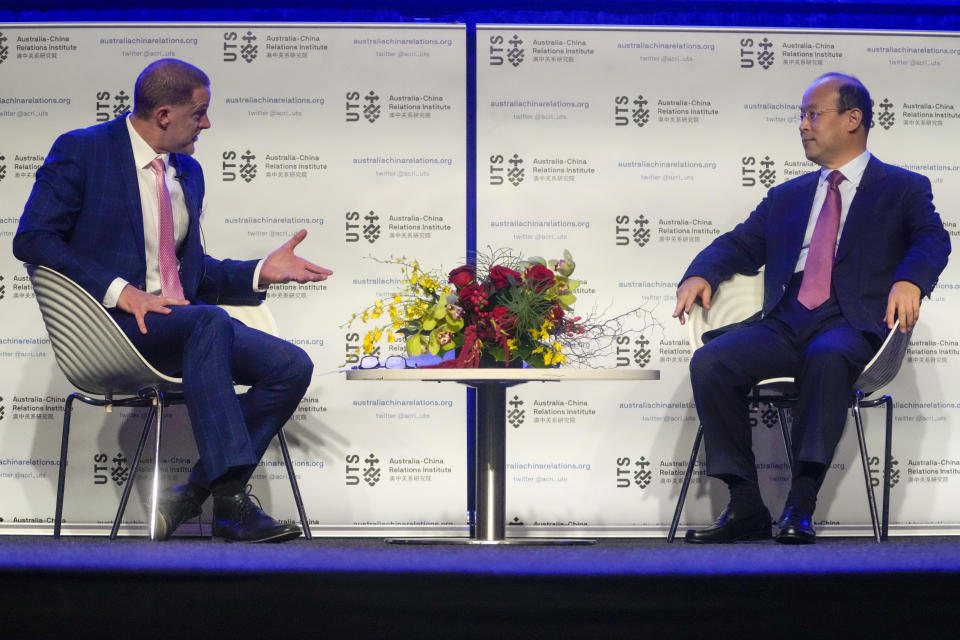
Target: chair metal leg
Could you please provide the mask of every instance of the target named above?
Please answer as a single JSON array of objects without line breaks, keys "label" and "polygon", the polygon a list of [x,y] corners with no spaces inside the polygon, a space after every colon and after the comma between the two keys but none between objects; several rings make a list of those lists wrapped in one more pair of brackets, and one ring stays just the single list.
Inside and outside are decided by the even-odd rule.
[{"label": "chair metal leg", "polygon": [[882,502],[881,535],[881,539],[885,541],[888,539],[889,514],[891,486],[892,442],[893,406],[892,399],[890,395],[885,395],[880,399],[880,403],[885,404],[886,412],[885,445],[883,478],[884,486]]},{"label": "chair metal leg", "polygon": [[71,393],[68,397],[65,404],[63,424],[61,440],[61,453],[60,458],[54,524],[54,538],[59,538],[61,534],[61,527],[65,482],[70,421],[72,409],[72,404],[76,397],[76,393]]},{"label": "chair metal leg", "polygon": [[852,411],[856,425],[861,459],[865,480],[868,504],[875,538],[878,543],[881,542],[881,528],[873,489],[868,461],[869,461],[860,409],[860,402],[863,398],[863,394],[858,390],[853,402]]},{"label": "chair metal leg", "polygon": [[668,534],[667,542],[672,543],[675,537],[690,481],[693,474],[703,435],[703,425],[699,424],[693,445],[687,469],[685,473],[680,492]]},{"label": "chair metal leg", "polygon": [[776,405],[777,414],[783,436],[787,461],[792,474],[794,466],[794,458],[792,442],[792,437],[790,433],[790,430],[787,425],[786,414],[786,407],[781,405]]},{"label": "chair metal leg", "polygon": [[304,533],[306,539],[312,539],[312,535],[303,504],[300,491],[291,460],[285,436],[282,429],[277,432],[277,436],[288,475]]},{"label": "chair metal leg", "polygon": [[110,537],[111,541],[117,537],[122,518],[126,508],[143,452],[154,414],[155,409],[152,405],[148,411],[140,436],[135,454],[132,461],[131,471],[128,477],[123,490],[119,506],[111,530]]},{"label": "chair metal leg", "polygon": [[153,393],[157,399],[156,410],[157,419],[156,426],[156,432],[154,456],[154,469],[151,493],[151,507],[149,525],[149,536],[152,541],[156,541],[156,515],[158,504],[160,476],[160,454],[164,400],[162,392],[157,388],[153,388]]}]

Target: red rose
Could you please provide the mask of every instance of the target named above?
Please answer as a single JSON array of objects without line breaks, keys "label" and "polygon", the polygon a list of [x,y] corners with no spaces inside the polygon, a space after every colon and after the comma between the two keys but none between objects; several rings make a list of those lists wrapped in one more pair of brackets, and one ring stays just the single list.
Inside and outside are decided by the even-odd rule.
[{"label": "red rose", "polygon": [[538,264],[534,264],[526,269],[525,274],[525,279],[533,290],[539,293],[545,291],[554,285],[555,280],[553,273],[548,267]]},{"label": "red rose", "polygon": [[558,325],[563,320],[565,313],[563,308],[559,304],[553,306],[549,311],[546,316],[547,319],[551,321],[554,325]]},{"label": "red rose", "polygon": [[489,276],[490,280],[493,284],[495,289],[498,290],[519,282],[521,278],[521,274],[509,268],[497,265],[491,268],[489,272]]},{"label": "red rose", "polygon": [[499,331],[508,335],[512,335],[516,327],[516,317],[508,311],[507,307],[503,306],[496,306],[492,311],[492,315],[498,330]]},{"label": "red rose", "polygon": [[474,282],[475,276],[475,267],[471,265],[464,265],[452,270],[449,274],[449,282],[455,286],[458,290]]}]

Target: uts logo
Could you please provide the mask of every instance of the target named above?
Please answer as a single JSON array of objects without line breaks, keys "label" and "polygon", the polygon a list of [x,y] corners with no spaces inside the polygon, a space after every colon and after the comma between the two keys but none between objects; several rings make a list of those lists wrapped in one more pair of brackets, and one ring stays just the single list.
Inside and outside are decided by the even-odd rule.
[{"label": "uts logo", "polygon": [[[360,353],[362,346],[361,337],[359,333],[351,332],[345,335],[345,364],[350,365],[357,364],[360,359]],[[379,356],[380,350],[379,346],[375,346],[373,351],[369,355]]]},{"label": "uts logo", "polygon": [[616,337],[616,362],[615,367],[620,368],[634,365],[643,368],[652,360],[652,352],[649,348],[650,342],[643,334],[632,340],[630,336],[624,335]]},{"label": "uts logo", "polygon": [[[118,486],[122,486],[129,478],[131,471],[128,461],[124,454],[120,452],[110,460],[108,454],[102,453],[94,454],[93,476],[94,484],[99,485],[107,484],[108,479],[107,472],[109,471],[109,478]],[[112,463],[112,466],[108,466],[108,462]]]},{"label": "uts logo", "polygon": [[632,226],[629,215],[619,215],[615,217],[615,230],[616,246],[628,246],[631,241],[639,247],[643,247],[647,245],[651,238],[651,230],[649,225],[649,221],[644,215],[640,215],[633,219]]},{"label": "uts logo", "polygon": [[381,225],[379,225],[379,217],[375,212],[371,210],[363,216],[362,228],[360,223],[361,215],[358,211],[350,211],[345,214],[346,221],[345,224],[346,242],[351,243],[358,242],[362,236],[368,243],[372,244],[378,240],[381,234]]},{"label": "uts logo", "polygon": [[0,65],[8,58],[9,48],[6,44],[7,39],[5,35],[0,31]]},{"label": "uts logo", "polygon": [[379,466],[379,460],[372,452],[363,461],[363,467],[359,466],[361,462],[360,456],[353,454],[346,455],[346,486],[352,486],[359,485],[361,479],[371,487],[375,486],[381,479],[381,470]]},{"label": "uts logo", "polygon": [[614,103],[614,122],[615,126],[628,126],[632,121],[636,126],[643,127],[648,123],[650,118],[650,112],[647,106],[649,102],[643,95],[639,95],[631,101],[630,97],[625,95],[615,96]]},{"label": "uts logo", "polygon": [[518,186],[523,182],[525,175],[525,171],[522,165],[524,161],[518,154],[514,154],[511,158],[506,159],[503,155],[497,155],[490,156],[490,173],[489,184],[492,186],[498,186],[504,184],[505,180],[510,182],[514,187]]},{"label": "uts logo", "polygon": [[650,342],[642,335],[634,340],[632,356],[634,362],[638,367],[643,368],[651,361],[652,353],[649,348]]},{"label": "uts logo", "polygon": [[0,396],[0,420],[1,422],[4,418],[5,412],[5,406],[1,403],[3,402],[3,398],[4,397]]},{"label": "uts logo", "polygon": [[765,37],[756,44],[753,38],[744,38],[740,40],[740,68],[744,69],[748,69],[758,65],[764,70],[768,70],[774,63],[775,55],[773,51],[774,44]]},{"label": "uts logo", "polygon": [[512,427],[518,428],[524,423],[525,417],[525,411],[523,407],[524,403],[517,395],[514,395],[512,399],[508,401],[508,407],[506,416],[507,420]]},{"label": "uts logo", "polygon": [[5,284],[3,284],[4,278],[1,274],[0,276],[0,300],[3,300],[5,297]]},{"label": "uts logo", "polygon": [[876,123],[880,125],[883,129],[888,130],[895,125],[895,113],[893,109],[895,105],[887,98],[884,98],[882,102],[879,103],[879,112],[876,118]]},{"label": "uts logo", "polygon": [[513,67],[518,67],[524,60],[524,49],[520,47],[524,42],[515,34],[506,42],[511,46],[505,50],[504,43],[504,37],[500,35],[491,36],[489,40],[490,42],[490,53],[489,64],[492,66],[503,66],[505,58]]},{"label": "uts logo", "polygon": [[239,177],[248,184],[255,179],[257,174],[257,165],[254,161],[257,157],[252,151],[247,150],[242,154],[238,155],[236,151],[224,151],[222,154],[222,182],[233,182]]},{"label": "uts logo", "polygon": [[[871,485],[875,488],[879,487],[882,483],[883,479],[883,471],[880,465],[880,460],[878,456],[871,456],[868,460],[868,465],[870,472],[870,477]],[[888,467],[890,470],[890,485],[891,489],[899,483],[900,475],[900,471],[898,468],[898,459],[891,457],[889,460]]]},{"label": "uts logo", "polygon": [[356,91],[351,91],[346,94],[345,116],[347,122],[358,122],[362,117],[372,124],[378,120],[381,114],[380,98],[374,90],[370,90],[367,94],[363,96],[361,104],[361,93]]},{"label": "uts logo", "polygon": [[629,488],[632,486],[637,486],[642,490],[647,488],[652,482],[652,473],[651,464],[643,455],[633,460],[629,457],[618,457],[616,460],[616,484],[617,488]]},{"label": "uts logo", "polygon": [[752,156],[746,156],[741,158],[741,186],[746,187],[753,187],[758,183],[766,188],[770,188],[776,181],[777,177],[777,173],[774,167],[775,163],[768,155],[759,161],[760,169],[756,168],[758,162],[756,158]]},{"label": "uts logo", "polygon": [[7,168],[5,164],[5,156],[0,153],[0,181],[1,183],[6,176],[6,170]]},{"label": "uts logo", "polygon": [[750,412],[751,416],[750,421],[752,428],[761,424],[769,429],[779,425],[779,420],[778,413],[774,405],[767,403],[758,403],[750,405]]},{"label": "uts logo", "polygon": [[96,122],[104,122],[112,119],[130,111],[131,107],[130,103],[131,97],[122,90],[113,94],[108,91],[98,91],[96,94]]},{"label": "uts logo", "polygon": [[238,32],[225,32],[223,35],[223,62],[235,62],[238,58],[242,58],[246,63],[251,63],[257,58],[258,52],[257,38],[251,31],[247,31],[243,36],[238,36]]}]

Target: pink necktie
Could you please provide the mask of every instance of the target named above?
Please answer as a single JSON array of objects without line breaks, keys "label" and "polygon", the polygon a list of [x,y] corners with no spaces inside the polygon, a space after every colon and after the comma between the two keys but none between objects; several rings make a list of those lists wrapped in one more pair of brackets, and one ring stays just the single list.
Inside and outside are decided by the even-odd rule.
[{"label": "pink necktie", "polygon": [[157,158],[152,161],[151,165],[155,173],[156,179],[159,208],[158,258],[161,280],[161,290],[162,296],[183,300],[184,296],[180,279],[175,251],[174,228],[171,199],[165,181],[165,167],[162,158]]},{"label": "pink necktie", "polygon": [[846,178],[836,169],[827,176],[828,187],[826,196],[817,220],[809,247],[801,284],[798,295],[798,301],[805,307],[812,310],[824,303],[830,297],[831,277],[842,208],[841,195],[837,186]]}]

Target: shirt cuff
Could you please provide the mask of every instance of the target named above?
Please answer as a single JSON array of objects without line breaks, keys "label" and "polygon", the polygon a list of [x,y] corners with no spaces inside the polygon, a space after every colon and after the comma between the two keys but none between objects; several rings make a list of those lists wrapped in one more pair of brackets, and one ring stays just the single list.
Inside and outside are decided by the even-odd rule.
[{"label": "shirt cuff", "polygon": [[103,305],[107,308],[115,308],[119,299],[120,294],[128,282],[123,279],[118,277],[110,284],[106,292],[102,301]]},{"label": "shirt cuff", "polygon": [[253,290],[259,293],[267,292],[269,285],[264,286],[262,287],[258,286],[259,282],[259,277],[261,269],[266,259],[261,259],[258,263],[256,267],[253,275],[253,279],[252,286]]}]

